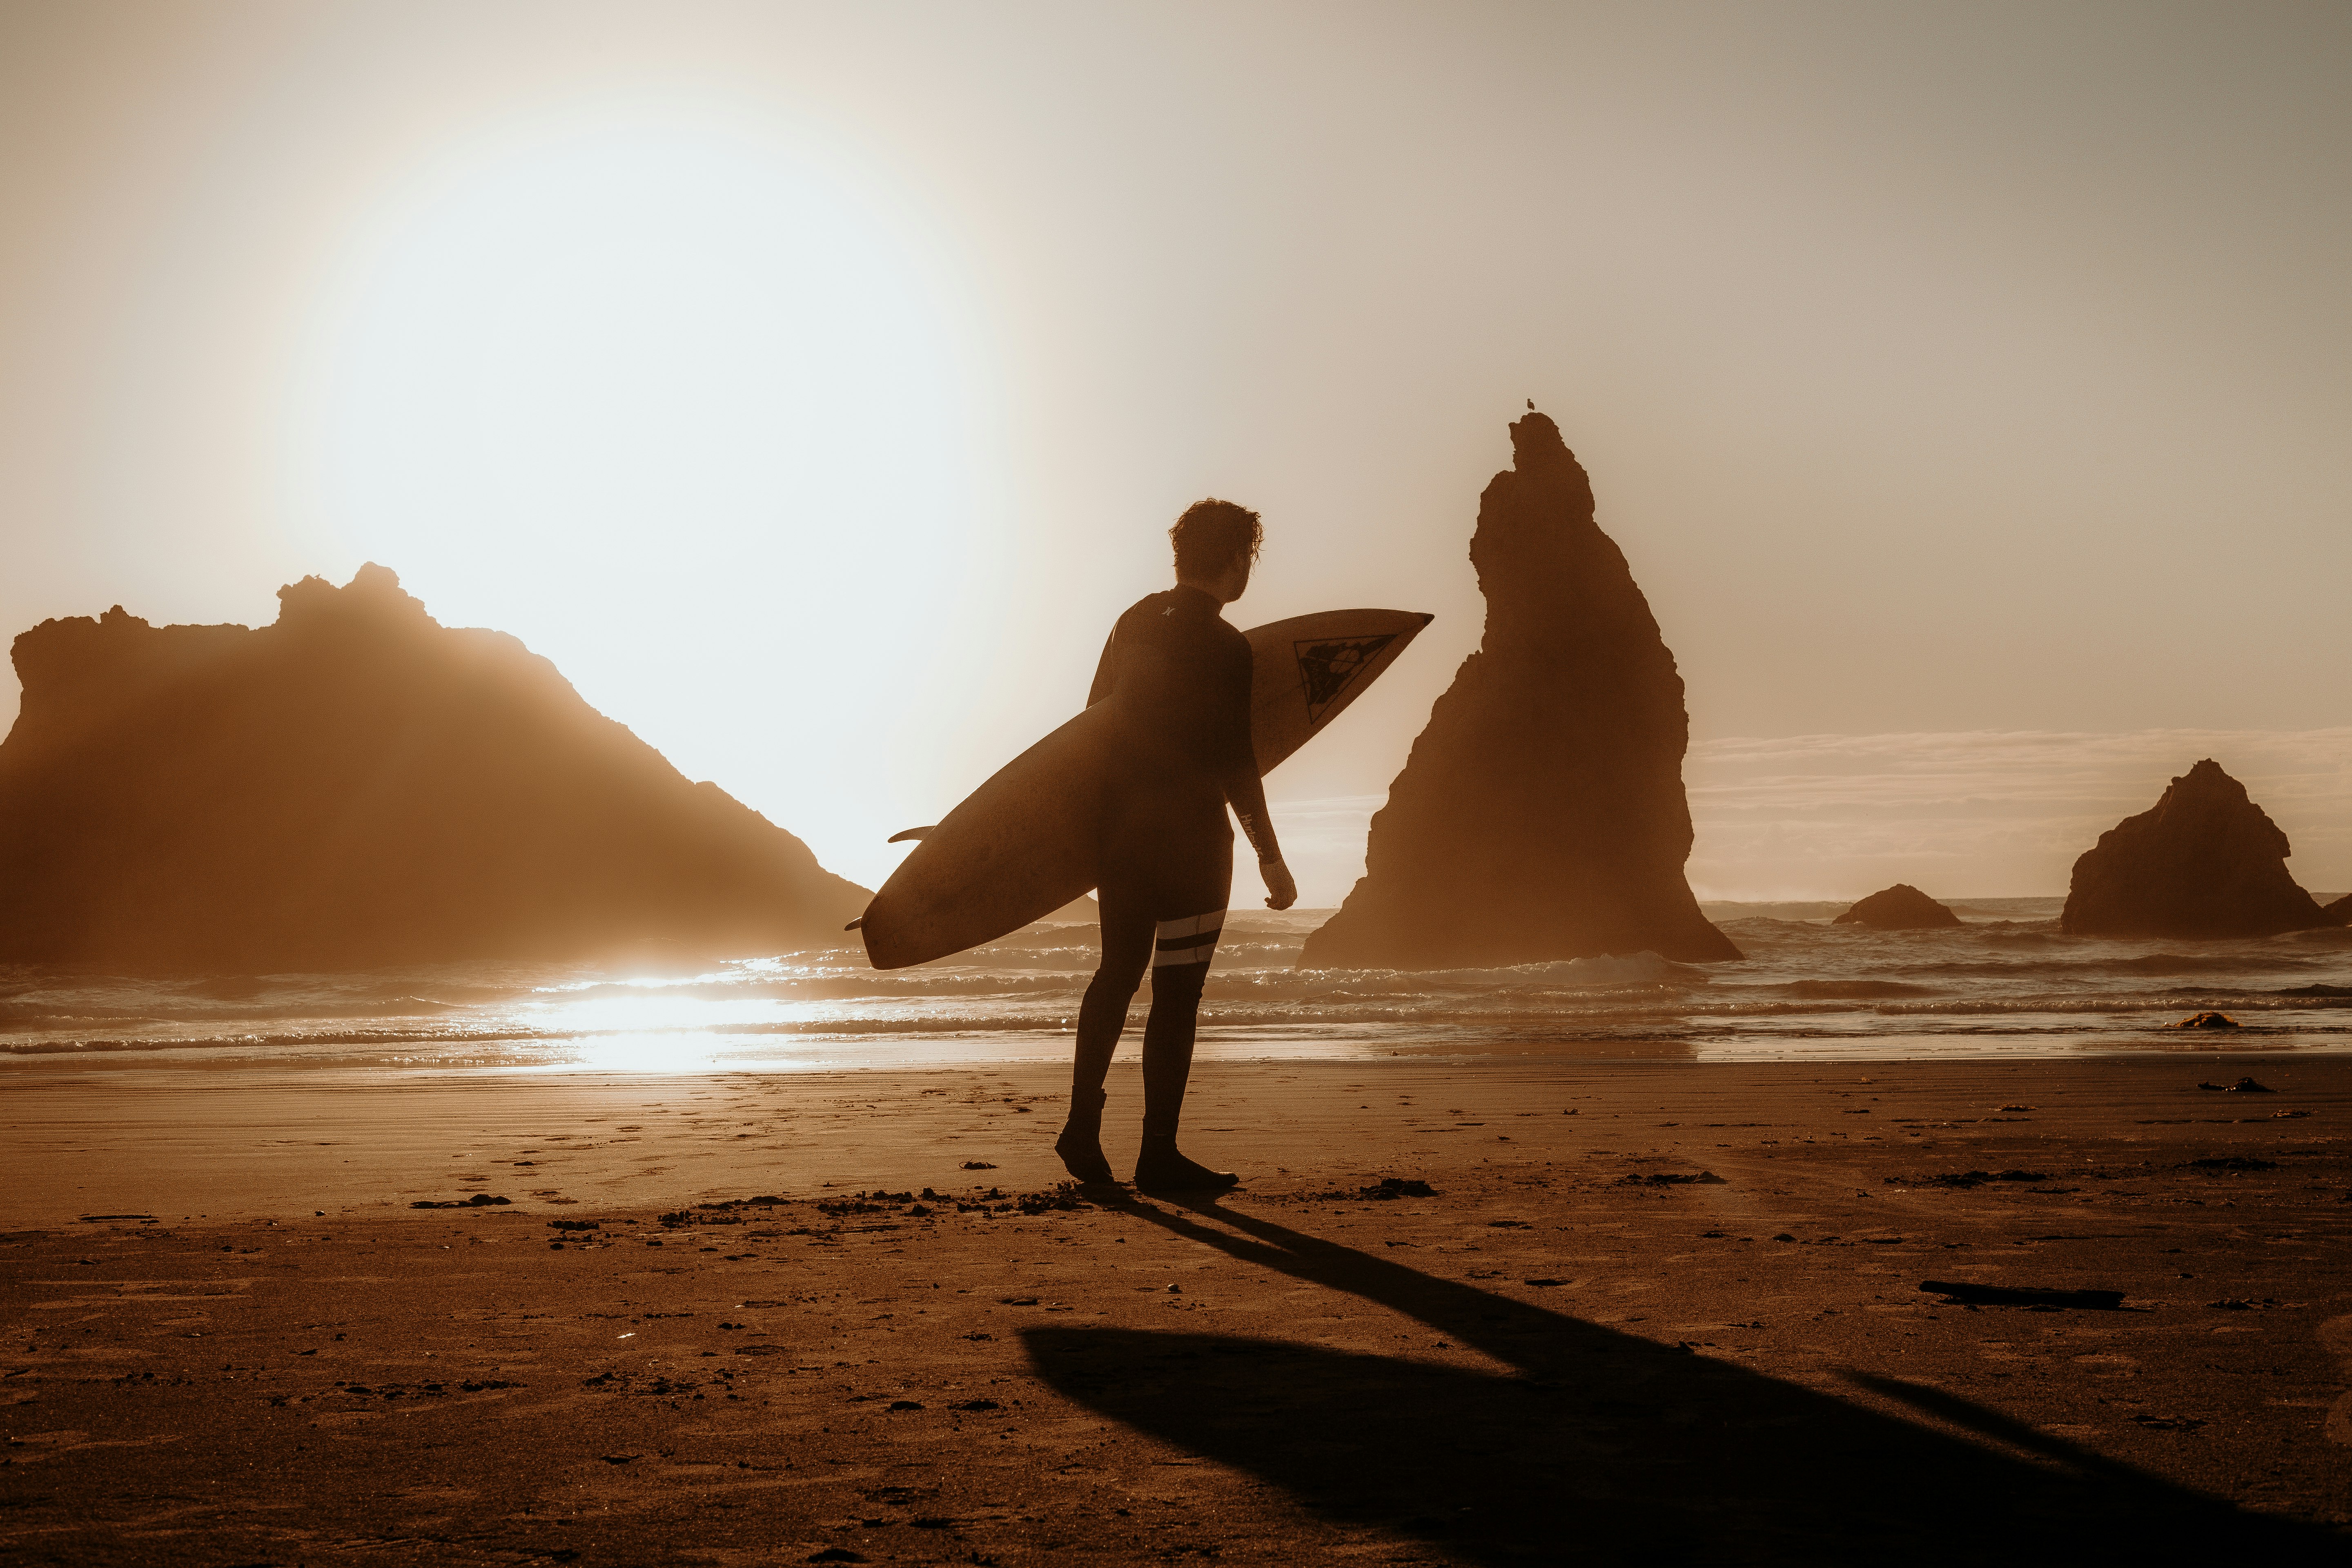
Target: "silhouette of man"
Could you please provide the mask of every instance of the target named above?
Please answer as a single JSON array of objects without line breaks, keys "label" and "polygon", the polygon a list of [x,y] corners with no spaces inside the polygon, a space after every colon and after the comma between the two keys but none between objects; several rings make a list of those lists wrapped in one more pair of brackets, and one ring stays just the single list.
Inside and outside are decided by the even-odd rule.
[{"label": "silhouette of man", "polygon": [[1178,1152],[1177,1129],[1193,1054],[1197,1009],[1231,893],[1233,837],[1224,810],[1230,802],[1259,858],[1271,909],[1288,909],[1297,896],[1266,813],[1250,730],[1252,651],[1244,636],[1222,618],[1221,609],[1244,593],[1263,536],[1257,512],[1213,498],[1192,505],[1171,529],[1177,585],[1136,603],[1115,623],[1089,693],[1089,705],[1109,704],[1107,791],[1097,857],[1102,960],[1085,994],[1077,1026],[1070,1116],[1055,1147],[1073,1176],[1090,1183],[1114,1180],[1099,1142],[1105,1080],[1129,1004],[1148,966],[1153,995],[1143,1042],[1144,1121],[1135,1185],[1151,1191],[1220,1191],[1236,1184],[1238,1176],[1204,1168]]}]

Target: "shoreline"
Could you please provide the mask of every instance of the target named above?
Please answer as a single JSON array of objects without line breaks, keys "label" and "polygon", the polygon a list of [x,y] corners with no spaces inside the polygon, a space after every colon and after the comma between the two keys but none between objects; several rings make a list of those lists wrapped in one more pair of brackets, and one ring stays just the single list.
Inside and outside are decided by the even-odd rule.
[{"label": "shoreline", "polygon": [[[0,1093],[80,1081],[162,1089],[185,1079],[238,1075],[259,1089],[280,1079],[317,1079],[332,1074],[362,1084],[446,1078],[481,1081],[571,1076],[646,1079],[982,1070],[1000,1065],[1033,1067],[1068,1059],[1068,1030],[1007,1029],[741,1035],[713,1029],[379,1041],[323,1042],[331,1051],[294,1043],[230,1044],[217,1038],[0,1047]],[[1390,1038],[1342,1025],[1318,1032],[1291,1025],[1201,1026],[1197,1059],[1206,1063],[1372,1064],[1390,1061],[1505,1062],[1534,1059],[1737,1065],[1922,1061],[2352,1056],[2352,1008],[2325,1008],[2347,1022],[2322,1027],[2254,1021],[2229,1030],[2192,1031],[2156,1024],[2137,1031],[2086,1032],[2062,1015],[2039,1024],[2027,1015],[2000,1027],[1878,1032],[1837,1029],[1705,1035],[1668,1029],[1532,1036],[1524,1026],[1462,1025],[1438,1038],[1427,1026],[1400,1026]],[[551,1053],[537,1060],[509,1055],[520,1040]],[[1129,1051],[1142,1026],[1139,1015],[1129,1025]]]}]

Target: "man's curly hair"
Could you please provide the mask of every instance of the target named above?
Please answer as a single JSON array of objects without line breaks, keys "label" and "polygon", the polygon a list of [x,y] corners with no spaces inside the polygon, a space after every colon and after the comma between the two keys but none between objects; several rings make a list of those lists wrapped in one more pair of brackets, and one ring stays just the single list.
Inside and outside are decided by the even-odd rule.
[{"label": "man's curly hair", "polygon": [[1194,503],[1182,513],[1170,531],[1178,576],[1213,577],[1242,556],[1255,562],[1263,542],[1263,531],[1258,513],[1231,501],[1212,498]]}]

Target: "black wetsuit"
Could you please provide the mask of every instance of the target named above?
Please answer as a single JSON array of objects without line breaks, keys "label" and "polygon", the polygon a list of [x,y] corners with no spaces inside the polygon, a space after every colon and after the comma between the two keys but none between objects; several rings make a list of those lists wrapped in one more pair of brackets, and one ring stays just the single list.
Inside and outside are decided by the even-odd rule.
[{"label": "black wetsuit", "polygon": [[1214,598],[1194,588],[1182,586],[1142,599],[1120,616],[1107,642],[1088,700],[1108,704],[1113,719],[1106,773],[1108,791],[1098,847],[1099,895],[1108,922],[1113,911],[1159,923],[1223,913],[1230,892],[1233,836],[1226,816],[1226,779],[1257,777],[1248,722],[1253,657],[1245,636],[1223,619]]},{"label": "black wetsuit", "polygon": [[[1263,811],[1250,733],[1251,650],[1245,636],[1223,619],[1213,595],[1181,585],[1139,601],[1118,618],[1103,653],[1088,702],[1109,704],[1105,803],[1097,853],[1103,961],[1082,1005],[1076,1037],[1082,1075],[1099,1082],[1146,965],[1153,972],[1153,1002],[1145,1034],[1146,1133],[1172,1136],[1189,1073],[1197,1006],[1230,896],[1233,836],[1226,816],[1228,795],[1241,795]],[[1244,825],[1257,834],[1245,805]]]}]

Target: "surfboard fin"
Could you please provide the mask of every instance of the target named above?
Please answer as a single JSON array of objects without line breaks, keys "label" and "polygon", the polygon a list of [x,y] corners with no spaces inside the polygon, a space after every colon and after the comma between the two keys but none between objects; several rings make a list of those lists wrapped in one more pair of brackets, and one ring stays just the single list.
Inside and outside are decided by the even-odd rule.
[{"label": "surfboard fin", "polygon": [[864,918],[862,914],[849,922],[843,928],[845,931],[857,930],[862,926]]},{"label": "surfboard fin", "polygon": [[920,840],[935,828],[936,824],[904,830],[890,837],[886,842],[894,843],[908,840]]}]

